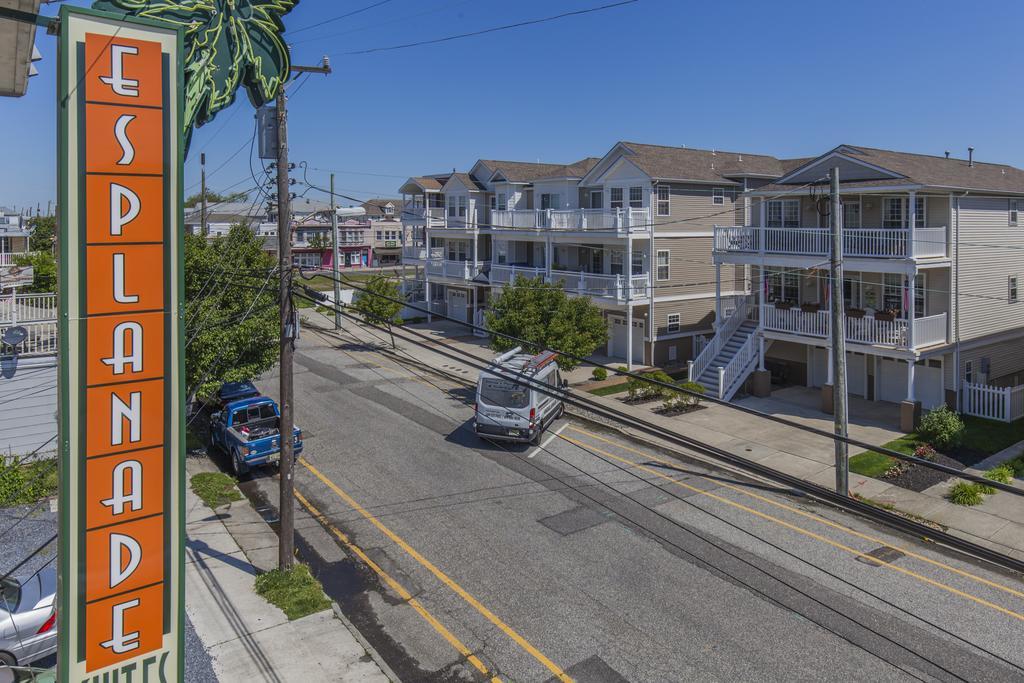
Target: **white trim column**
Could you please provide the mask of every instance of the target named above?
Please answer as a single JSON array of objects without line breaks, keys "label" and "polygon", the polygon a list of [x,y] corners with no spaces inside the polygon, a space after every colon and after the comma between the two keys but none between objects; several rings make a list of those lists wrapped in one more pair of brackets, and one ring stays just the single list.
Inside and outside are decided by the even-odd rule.
[{"label": "white trim column", "polygon": [[834,386],[833,361],[834,356],[832,347],[830,345],[827,350],[828,351],[827,370],[827,380],[826,384],[830,386]]},{"label": "white trim column", "polygon": [[627,300],[626,323],[626,333],[627,337],[626,342],[626,350],[627,360],[626,365],[628,371],[633,371],[633,365],[632,353],[633,349],[632,331],[633,309],[632,298]]},{"label": "white trim column", "polygon": [[908,305],[906,313],[907,321],[907,341],[909,349],[914,349],[915,345],[914,332],[914,326],[916,314],[916,274],[905,275],[907,282],[907,291]]},{"label": "white trim column", "polygon": [[715,263],[715,275],[716,279],[715,284],[715,295],[716,317],[714,326],[716,334],[717,334],[722,325],[722,308],[721,285],[721,263]]},{"label": "white trim column", "polygon": [[909,193],[907,217],[908,215],[908,227],[907,256],[913,258],[916,252],[915,246],[916,236],[916,191],[912,189]]},{"label": "white trim column", "polygon": [[765,371],[765,339],[763,334],[758,333],[759,335],[758,341],[759,345],[758,370],[761,371]]},{"label": "white trim column", "polygon": [[915,386],[914,388],[915,379],[916,365],[914,359],[908,359],[907,362],[908,366],[907,371],[907,402],[913,403],[916,402],[915,393]]}]

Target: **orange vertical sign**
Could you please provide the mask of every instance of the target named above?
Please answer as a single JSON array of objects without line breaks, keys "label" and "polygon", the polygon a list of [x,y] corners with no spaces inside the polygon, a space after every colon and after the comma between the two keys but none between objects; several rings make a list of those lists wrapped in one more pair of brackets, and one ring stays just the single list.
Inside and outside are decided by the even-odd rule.
[{"label": "orange vertical sign", "polygon": [[178,312],[180,247],[180,137],[178,133],[180,99],[179,32],[138,21],[113,22],[91,11],[67,10],[69,23],[62,28],[62,62],[68,87],[62,111],[62,146],[68,157],[62,170],[62,302],[67,320],[62,328],[62,431],[67,479],[62,496],[62,530],[68,542],[62,558],[61,623],[61,681],[129,678],[133,675],[180,681],[181,530],[180,517],[181,456],[180,317]]}]

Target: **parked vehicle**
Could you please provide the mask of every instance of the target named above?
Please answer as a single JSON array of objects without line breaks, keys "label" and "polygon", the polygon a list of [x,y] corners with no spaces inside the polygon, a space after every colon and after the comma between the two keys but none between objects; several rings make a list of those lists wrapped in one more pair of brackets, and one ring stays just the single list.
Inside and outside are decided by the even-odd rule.
[{"label": "parked vehicle", "polygon": [[[229,402],[219,411],[211,416],[209,431],[210,443],[231,456],[233,469],[236,475],[244,475],[253,467],[280,462],[280,412],[276,403],[270,397],[256,397]],[[297,456],[303,449],[301,430],[295,426],[293,433],[294,452]]]},{"label": "parked vehicle", "polygon": [[557,353],[545,352],[535,356],[522,353],[520,346],[512,350],[495,358],[486,370],[482,371],[478,381],[474,425],[477,434],[490,439],[535,443],[539,442],[541,434],[556,419],[564,413],[564,403],[560,398],[534,388],[538,382],[557,392],[566,388],[567,382],[563,381],[556,363]]},{"label": "parked vehicle", "polygon": [[229,403],[243,399],[259,397],[261,393],[251,381],[241,381],[239,382],[225,382],[219,389],[216,396],[218,407],[222,409]]},{"label": "parked vehicle", "polygon": [[33,575],[22,580],[9,577],[0,581],[0,682],[17,680],[14,667],[20,669],[55,653],[58,645],[55,606],[55,595],[57,587],[57,571],[51,563]]}]

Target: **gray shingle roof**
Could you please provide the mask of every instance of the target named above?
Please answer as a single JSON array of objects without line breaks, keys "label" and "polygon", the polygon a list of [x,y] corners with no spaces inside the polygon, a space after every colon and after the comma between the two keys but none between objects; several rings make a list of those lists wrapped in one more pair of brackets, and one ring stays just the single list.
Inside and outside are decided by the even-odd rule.
[{"label": "gray shingle roof", "polygon": [[621,142],[623,146],[632,153],[628,159],[653,179],[672,180],[687,180],[705,182],[720,182],[731,176],[743,175],[781,177],[786,172],[781,161],[771,156],[735,152],[652,145],[632,142]]},{"label": "gray shingle roof", "polygon": [[553,175],[559,168],[564,168],[563,164],[538,163],[513,161],[491,160],[481,159],[481,162],[503,175],[509,182],[524,183],[531,182],[535,179]]},{"label": "gray shingle roof", "polygon": [[556,178],[583,178],[601,159],[592,156],[573,163],[560,166],[553,172],[534,179],[541,180]]}]

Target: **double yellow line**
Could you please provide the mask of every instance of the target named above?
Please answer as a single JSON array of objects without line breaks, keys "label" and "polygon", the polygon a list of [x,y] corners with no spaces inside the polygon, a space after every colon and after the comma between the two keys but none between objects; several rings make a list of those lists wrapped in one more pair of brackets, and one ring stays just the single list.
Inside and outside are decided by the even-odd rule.
[{"label": "double yellow line", "polygon": [[[859,557],[868,557],[866,553],[799,526],[711,492],[688,484],[647,466],[609,452],[597,446],[567,436],[563,433],[558,437],[568,442],[629,466],[654,475],[675,485],[733,507],[770,522]],[[797,514],[850,535],[897,550],[905,555],[941,568],[984,585],[1004,592],[1019,598],[1024,598],[1024,592],[1020,591],[935,560],[841,525],[821,517],[718,480],[713,480],[718,484],[747,496]],[[899,573],[1024,622],[1024,614],[1001,606],[992,602],[878,558],[870,557],[871,561]],[[570,430],[662,464],[673,466],[678,464],[635,449],[571,425]]]},{"label": "double yellow line", "polygon": [[[571,683],[572,679],[555,663],[445,573],[369,512],[304,458],[300,458],[299,462],[349,506],[356,511],[478,612],[551,672],[553,676],[564,683]],[[342,532],[333,525],[296,489],[296,497],[310,510],[311,514],[327,527],[348,548],[362,560],[418,612],[439,633],[478,670],[493,681],[501,680],[492,676],[484,664],[455,636],[435,618],[403,587],[375,563]]]}]

